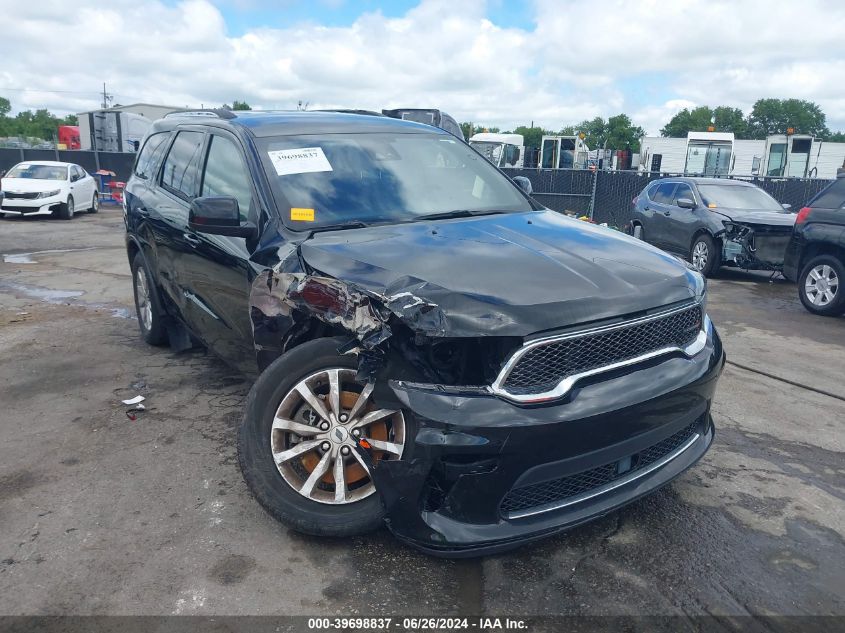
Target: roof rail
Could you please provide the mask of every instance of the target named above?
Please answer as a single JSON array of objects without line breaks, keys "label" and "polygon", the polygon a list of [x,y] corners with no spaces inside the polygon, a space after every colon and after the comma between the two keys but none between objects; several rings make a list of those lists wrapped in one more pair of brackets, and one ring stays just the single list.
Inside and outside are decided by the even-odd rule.
[{"label": "roof rail", "polygon": [[200,109],[196,110],[187,110],[171,112],[165,115],[164,118],[177,117],[202,117],[226,119],[233,119],[236,115],[230,111],[225,109]]}]

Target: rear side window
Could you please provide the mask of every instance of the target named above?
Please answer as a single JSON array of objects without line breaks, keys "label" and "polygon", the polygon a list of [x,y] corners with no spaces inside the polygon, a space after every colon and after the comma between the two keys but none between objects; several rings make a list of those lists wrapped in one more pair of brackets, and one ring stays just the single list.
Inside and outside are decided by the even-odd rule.
[{"label": "rear side window", "polygon": [[838,209],[845,208],[845,178],[839,178],[818,194],[807,205],[813,208]]},{"label": "rear side window", "polygon": [[151,135],[146,141],[143,148],[139,154],[135,165],[134,174],[141,178],[148,179],[152,177],[152,173],[164,148],[164,141],[169,137],[169,133],[164,132]]},{"label": "rear side window", "polygon": [[654,202],[664,204],[672,204],[673,200],[673,194],[676,187],[676,183],[662,183],[655,188],[649,196]]},{"label": "rear side window", "polygon": [[164,188],[183,198],[191,199],[197,196],[199,181],[199,167],[204,134],[200,132],[183,131],[178,133],[165,160],[161,183]]},{"label": "rear side window", "polygon": [[237,145],[229,139],[215,134],[211,139],[203,180],[201,196],[231,196],[238,200],[240,217],[243,222],[248,219],[252,198],[250,179],[241,156],[241,152]]}]

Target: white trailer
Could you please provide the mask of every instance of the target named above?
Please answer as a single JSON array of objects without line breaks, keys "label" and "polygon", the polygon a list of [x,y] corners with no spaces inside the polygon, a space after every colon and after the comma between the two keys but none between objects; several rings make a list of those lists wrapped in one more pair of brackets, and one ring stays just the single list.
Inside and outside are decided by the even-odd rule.
[{"label": "white trailer", "polygon": [[78,115],[81,149],[114,152],[132,152],[136,151],[153,121],[139,114],[112,110],[102,110],[85,113]]},{"label": "white trailer", "polygon": [[809,135],[771,135],[764,140],[735,140],[733,133],[701,132],[690,132],[686,138],[642,137],[638,170],[690,175],[719,176],[723,175],[815,178],[832,179],[836,177],[837,170],[845,165],[845,143],[834,143],[818,140]]},{"label": "white trailer", "polygon": [[523,135],[508,133],[493,133],[485,132],[474,134],[469,140],[469,144],[496,166],[501,168],[510,167],[523,167],[525,149]]},{"label": "white trailer", "polygon": [[590,151],[582,136],[543,136],[540,150],[539,167],[549,169],[586,169],[589,165]]}]

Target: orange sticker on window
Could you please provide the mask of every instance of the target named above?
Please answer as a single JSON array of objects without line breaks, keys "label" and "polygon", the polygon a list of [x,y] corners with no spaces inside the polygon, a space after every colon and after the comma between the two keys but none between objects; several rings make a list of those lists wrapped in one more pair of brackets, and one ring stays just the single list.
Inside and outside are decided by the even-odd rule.
[{"label": "orange sticker on window", "polygon": [[712,209],[713,208],[717,208],[717,205],[714,203],[709,203],[707,206]]},{"label": "orange sticker on window", "polygon": [[311,222],[315,221],[315,210],[311,208],[290,208],[290,219],[297,221],[306,221]]}]

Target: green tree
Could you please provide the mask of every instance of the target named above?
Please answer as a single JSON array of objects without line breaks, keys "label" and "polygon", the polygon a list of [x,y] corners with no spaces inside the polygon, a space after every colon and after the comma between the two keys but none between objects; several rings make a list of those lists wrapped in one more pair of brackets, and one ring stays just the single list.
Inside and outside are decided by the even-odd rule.
[{"label": "green tree", "polygon": [[601,145],[591,146],[588,140],[588,145],[596,149],[600,147],[606,147],[609,149],[630,149],[634,152],[638,152],[640,148],[640,140],[645,134],[645,130],[639,126],[635,126],[627,115],[623,114],[619,114],[608,118],[604,131],[605,138]]},{"label": "green tree", "polygon": [[700,106],[690,110],[686,108],[675,114],[661,130],[661,135],[665,137],[678,137],[685,138],[690,131],[705,132],[712,125],[717,132],[733,132],[738,139],[749,138],[748,125],[740,109],[727,106],[720,106],[713,108],[706,106]]},{"label": "green tree", "polygon": [[234,111],[247,111],[252,109],[248,102],[235,100],[233,101],[231,109]]},{"label": "green tree", "polygon": [[0,97],[0,117],[6,117],[11,110],[11,105],[9,99],[4,97]]},{"label": "green tree", "polygon": [[474,123],[470,122],[463,122],[459,124],[464,136],[467,140],[474,135],[477,130]]},{"label": "green tree", "polygon": [[829,135],[825,140],[829,142],[845,143],[845,132],[839,131],[838,132],[834,132]]},{"label": "green tree", "polygon": [[78,120],[78,116],[74,114],[69,114],[64,117],[60,122],[61,125],[77,126],[79,124]]},{"label": "green tree", "polygon": [[748,118],[748,125],[753,138],[762,139],[771,134],[785,134],[788,128],[793,128],[795,133],[808,134],[823,138],[829,136],[829,131],[826,125],[826,116],[819,106],[813,102],[796,99],[787,99],[766,98],[756,101]]}]

